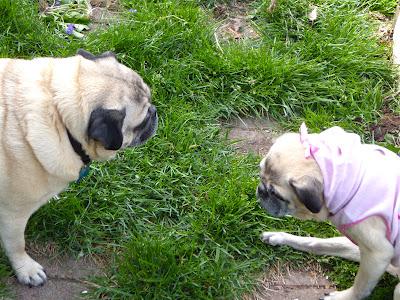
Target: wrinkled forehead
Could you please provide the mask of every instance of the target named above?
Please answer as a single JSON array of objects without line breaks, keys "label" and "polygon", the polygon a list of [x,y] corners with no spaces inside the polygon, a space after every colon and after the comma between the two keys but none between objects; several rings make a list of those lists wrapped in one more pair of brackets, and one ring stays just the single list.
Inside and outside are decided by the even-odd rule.
[{"label": "wrinkled forehead", "polygon": [[138,74],[134,71],[130,69],[127,69],[129,76],[127,76],[123,79],[125,82],[125,91],[130,94],[130,99],[131,101],[140,105],[144,105],[148,102],[151,102],[151,92],[149,87],[148,86]]},{"label": "wrinkled forehead", "polygon": [[131,84],[135,87],[137,96],[135,100],[140,103],[147,102],[151,102],[151,92],[149,87],[143,80],[135,71],[131,70],[132,74]]},{"label": "wrinkled forehead", "polygon": [[272,158],[269,152],[261,161],[260,164],[260,178],[264,181],[273,181],[277,180],[278,176],[276,169],[275,164],[277,161],[272,159]]},{"label": "wrinkled forehead", "polygon": [[126,108],[126,117],[124,122],[125,126],[134,127],[138,126],[141,122],[142,123],[145,118],[148,117],[149,111],[149,109],[151,105],[150,101],[144,101],[140,103],[136,103],[134,102],[129,104]]},{"label": "wrinkled forehead", "polygon": [[260,174],[264,174],[265,172],[266,167],[265,166],[267,162],[268,158],[266,155],[261,161],[259,165],[260,170]]},{"label": "wrinkled forehead", "polygon": [[292,161],[301,148],[302,147],[298,141],[299,139],[298,134],[286,133],[277,138],[265,157],[261,160],[260,165],[260,175],[262,179],[274,181],[279,179],[278,172],[282,172],[282,170],[286,170],[290,169]]},{"label": "wrinkled forehead", "polygon": [[263,174],[267,174],[271,173],[272,168],[275,161],[279,160],[280,156],[279,152],[281,147],[280,145],[281,143],[282,137],[278,137],[278,138],[273,144],[266,155],[265,156],[261,161],[260,164],[260,173]]}]

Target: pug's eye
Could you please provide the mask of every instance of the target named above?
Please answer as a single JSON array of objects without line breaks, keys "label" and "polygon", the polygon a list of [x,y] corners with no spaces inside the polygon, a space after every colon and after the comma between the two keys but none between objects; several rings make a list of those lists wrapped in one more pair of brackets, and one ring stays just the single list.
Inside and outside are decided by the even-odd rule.
[{"label": "pug's eye", "polygon": [[277,196],[277,194],[273,186],[270,186],[268,189],[268,190],[270,194],[270,195],[275,196]]},{"label": "pug's eye", "polygon": [[261,182],[263,190],[268,191],[269,189],[269,188],[262,180]]},{"label": "pug's eye", "polygon": [[279,200],[280,201],[289,203],[290,202],[282,198],[280,194],[279,195],[271,185],[270,191],[269,189],[270,196],[271,196]]}]

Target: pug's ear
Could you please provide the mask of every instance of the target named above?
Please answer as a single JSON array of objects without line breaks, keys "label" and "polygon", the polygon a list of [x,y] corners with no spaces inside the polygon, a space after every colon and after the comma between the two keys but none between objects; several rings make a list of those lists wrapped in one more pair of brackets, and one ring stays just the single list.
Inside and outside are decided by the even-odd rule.
[{"label": "pug's ear", "polygon": [[79,55],[85,58],[86,59],[90,60],[95,61],[102,58],[112,57],[116,59],[116,54],[111,51],[107,51],[101,54],[96,56],[91,53],[87,51],[82,49],[78,49],[77,51],[77,55]]},{"label": "pug's ear", "polygon": [[290,185],[293,189],[299,200],[304,204],[307,209],[313,213],[319,213],[323,205],[323,184],[318,180],[310,176],[305,175],[297,179],[290,179],[289,182]]},{"label": "pug's ear", "polygon": [[117,150],[121,148],[123,140],[122,127],[124,118],[126,113],[125,110],[119,110],[98,108],[91,112],[88,128],[88,134],[89,138],[95,140],[99,142],[103,145],[106,150]]},{"label": "pug's ear", "polygon": [[91,60],[95,60],[96,56],[89,52],[83,49],[78,49],[77,51],[77,55],[79,55],[87,59]]}]

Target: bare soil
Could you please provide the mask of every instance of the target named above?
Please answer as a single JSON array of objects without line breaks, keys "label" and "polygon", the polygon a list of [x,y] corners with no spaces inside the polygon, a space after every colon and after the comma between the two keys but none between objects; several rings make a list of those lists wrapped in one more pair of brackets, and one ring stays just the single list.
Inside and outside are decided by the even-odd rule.
[{"label": "bare soil", "polygon": [[256,289],[253,294],[244,297],[244,300],[294,300],[296,299],[301,300],[320,299],[326,293],[334,291],[335,287],[328,279],[319,265],[315,264],[311,264],[303,268],[302,270],[294,269],[287,265],[281,266],[278,264],[266,272],[260,279]]},{"label": "bare soil", "polygon": [[379,39],[380,43],[384,44],[389,47],[390,47],[392,42],[393,36],[393,19],[381,13],[377,12],[372,12],[368,15],[370,15],[371,19],[373,22],[377,22],[378,26],[377,30],[376,35]]},{"label": "bare soil", "polygon": [[249,6],[248,2],[240,1],[234,1],[224,4],[219,4],[215,6],[213,10],[214,18],[220,21],[220,26],[216,30],[216,38],[225,41],[230,40],[253,39],[258,38],[258,34],[251,24],[250,20],[248,16]]},{"label": "bare soil", "polygon": [[31,300],[35,299],[48,300],[63,300],[80,299],[84,297],[90,288],[94,288],[98,286],[90,281],[91,276],[99,276],[103,275],[106,262],[102,258],[93,256],[89,257],[87,256],[79,258],[75,258],[70,256],[62,256],[58,255],[59,249],[49,244],[45,246],[41,245],[33,245],[29,247],[28,253],[35,259],[45,268],[48,280],[43,287],[29,287],[18,283],[14,276],[8,279],[7,283],[12,295],[12,299],[23,300]]},{"label": "bare soil", "polygon": [[390,100],[394,97],[399,97],[400,91],[398,94],[388,98],[382,110],[382,115],[377,124],[370,126],[370,130],[373,135],[375,140],[379,142],[387,141],[394,144],[396,147],[400,147],[400,115],[394,112],[389,108],[389,104]]},{"label": "bare soil", "polygon": [[251,153],[261,156],[266,154],[273,143],[275,138],[282,132],[277,123],[270,119],[266,118],[261,119],[250,117],[244,118],[236,118],[222,124],[224,131],[227,131],[228,138],[233,144],[233,146],[237,152],[242,154]]}]

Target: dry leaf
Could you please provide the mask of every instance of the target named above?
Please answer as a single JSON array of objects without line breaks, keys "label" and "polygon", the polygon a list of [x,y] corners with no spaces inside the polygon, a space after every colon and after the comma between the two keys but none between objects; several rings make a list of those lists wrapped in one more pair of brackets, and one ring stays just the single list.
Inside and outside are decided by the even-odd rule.
[{"label": "dry leaf", "polygon": [[317,19],[318,15],[317,6],[312,6],[311,9],[312,7],[312,11],[308,14],[308,18],[311,23],[315,23],[313,22]]}]

